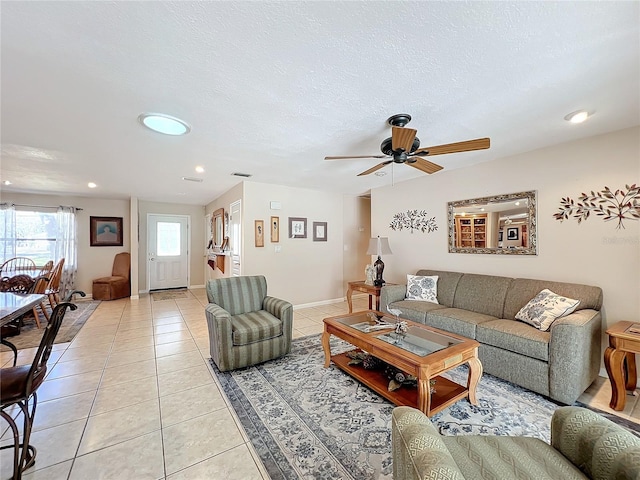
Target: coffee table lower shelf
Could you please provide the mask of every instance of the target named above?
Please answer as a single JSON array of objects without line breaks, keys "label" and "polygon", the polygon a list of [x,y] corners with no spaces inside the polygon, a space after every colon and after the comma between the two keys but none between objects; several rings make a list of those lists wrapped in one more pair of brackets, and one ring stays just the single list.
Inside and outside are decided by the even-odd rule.
[{"label": "coffee table lower shelf", "polygon": [[[388,385],[389,381],[381,370],[368,370],[358,365],[348,365],[351,360],[346,353],[334,355],[330,358],[336,366],[396,405],[418,408],[418,387],[402,387],[394,391],[388,391]],[[435,414],[461,399],[468,397],[468,392],[467,388],[441,376],[436,376],[435,392],[431,394],[431,404],[428,412],[424,412],[429,417]]]}]

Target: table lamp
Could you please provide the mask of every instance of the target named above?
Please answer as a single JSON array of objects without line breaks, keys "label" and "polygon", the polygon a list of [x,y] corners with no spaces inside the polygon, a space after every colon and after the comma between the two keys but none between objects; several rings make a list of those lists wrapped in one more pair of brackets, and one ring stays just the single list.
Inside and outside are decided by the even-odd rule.
[{"label": "table lamp", "polygon": [[383,286],[385,283],[383,276],[384,264],[381,259],[381,255],[393,254],[389,245],[388,238],[384,237],[382,238],[378,236],[377,238],[371,238],[369,244],[368,248],[366,253],[370,255],[377,255],[378,257],[374,263],[374,267],[376,274],[376,278],[374,282],[374,286],[379,287]]}]

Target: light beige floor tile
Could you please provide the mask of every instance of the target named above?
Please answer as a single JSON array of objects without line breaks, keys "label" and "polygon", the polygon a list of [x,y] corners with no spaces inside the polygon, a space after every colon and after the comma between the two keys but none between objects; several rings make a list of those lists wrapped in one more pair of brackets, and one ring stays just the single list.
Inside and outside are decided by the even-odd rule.
[{"label": "light beige floor tile", "polygon": [[197,350],[196,343],[192,340],[188,340],[186,341],[176,342],[158,345],[156,345],[155,349],[156,353],[156,357],[161,357],[169,355],[173,355],[187,352]]},{"label": "light beige floor tile", "polygon": [[305,336],[322,333],[324,328],[322,324],[318,324],[318,325],[300,328],[296,329],[304,336]]},{"label": "light beige floor tile", "polygon": [[187,330],[178,331],[156,335],[155,340],[156,345],[184,341],[192,339],[191,333]]},{"label": "light beige floor tile", "polygon": [[36,408],[36,412],[33,429],[34,432],[82,419],[86,419],[89,415],[95,396],[95,392],[91,391],[75,395],[68,396],[44,402],[39,401]]},{"label": "light beige floor tile", "polygon": [[163,374],[178,370],[201,365],[205,361],[199,351],[194,351],[161,357],[156,359],[157,369],[158,374]]},{"label": "light beige floor tile", "polygon": [[246,445],[243,444],[212,457],[167,477],[167,480],[199,480],[207,478],[214,479],[237,480],[262,480],[263,478]]},{"label": "light beige floor tile", "polygon": [[89,417],[77,454],[82,455],[105,447],[113,445],[160,429],[160,421],[158,401],[154,399],[94,416]]},{"label": "light beige floor tile", "polygon": [[31,473],[25,473],[22,478],[25,480],[58,480],[67,479],[72,464],[72,460],[68,460],[39,470],[33,471],[33,468],[28,471]]},{"label": "light beige floor tile", "polygon": [[47,375],[47,379],[51,379],[84,373],[97,370],[101,370],[105,367],[106,359],[103,355],[98,355],[98,356],[69,361],[63,361],[64,356],[56,363]]},{"label": "light beige floor tile", "polygon": [[154,358],[133,363],[107,368],[104,371],[100,387],[106,387],[128,382],[147,377],[156,375],[156,366]]},{"label": "light beige floor tile", "polygon": [[113,346],[112,352],[123,351],[128,350],[132,350],[154,345],[154,336],[144,336],[146,337],[141,337],[119,340]]},{"label": "light beige floor tile", "polygon": [[[86,421],[80,420],[32,433],[29,443],[37,447],[37,458],[34,466],[25,472],[25,474],[34,472],[68,460],[73,459],[79,444]],[[12,449],[6,449],[2,451],[0,459],[0,472],[1,478],[10,478],[12,467]]]},{"label": "light beige floor tile", "polygon": [[153,306],[153,313],[154,323],[159,319],[168,318],[172,318],[176,320],[182,321],[182,318],[180,314],[180,310],[175,305],[175,301],[173,308],[167,307],[159,307]]},{"label": "light beige floor tile", "polygon": [[154,335],[158,335],[187,330],[187,325],[183,322],[161,325],[154,326]]},{"label": "light beige floor tile", "polygon": [[116,333],[118,328],[118,324],[99,325],[94,325],[87,322],[81,329],[74,339],[80,337],[95,335],[108,335]]},{"label": "light beige floor tile", "polygon": [[91,413],[92,416],[150,400],[157,399],[158,395],[157,376],[150,376],[129,382],[123,383],[108,387],[98,389]]},{"label": "light beige floor tile", "polygon": [[217,454],[242,444],[243,440],[231,416],[227,410],[222,410],[192,419],[163,429],[164,451],[166,470],[167,476]]},{"label": "light beige floor tile", "polygon": [[163,427],[165,427],[225,408],[226,404],[217,386],[212,383],[164,396],[160,398],[161,419]]},{"label": "light beige floor tile", "polygon": [[85,392],[97,390],[102,375],[102,371],[92,371],[86,373],[49,380],[45,380],[39,388],[37,393],[39,402],[41,402]]},{"label": "light beige floor tile", "polygon": [[135,338],[152,336],[154,332],[153,327],[149,325],[146,325],[139,328],[130,329],[126,330],[120,330],[116,333],[115,337],[115,341],[118,342],[124,339],[131,339]]},{"label": "light beige floor tile", "polygon": [[162,438],[160,430],[110,446],[79,457],[75,461],[69,480],[85,480],[95,478],[103,480],[121,480],[125,479],[146,480],[156,480],[164,478],[164,466],[162,448]]},{"label": "light beige floor tile", "polygon": [[182,323],[183,321],[182,317],[179,315],[175,315],[174,313],[174,315],[163,317],[162,316],[158,317],[154,315],[153,323],[155,326],[164,325],[175,323]]},{"label": "light beige floor tile", "polygon": [[194,367],[165,374],[158,376],[159,394],[162,396],[185,390],[199,386],[213,383],[212,377],[208,368],[204,365],[198,367]]},{"label": "light beige floor tile", "polygon": [[153,324],[150,317],[148,319],[132,321],[126,321],[124,320],[120,322],[117,333],[124,332],[129,330],[133,330],[142,328],[153,327]]},{"label": "light beige floor tile", "polygon": [[129,350],[113,352],[108,358],[106,364],[106,368],[116,367],[117,366],[134,363],[155,358],[155,348],[151,346],[150,346]]},{"label": "light beige floor tile", "polygon": [[295,319],[293,323],[293,327],[297,329],[309,327],[315,327],[320,323],[316,320],[312,319],[308,317],[300,317],[302,318]]},{"label": "light beige floor tile", "polygon": [[70,346],[67,350],[66,349],[60,358],[61,361],[66,361],[77,360],[81,358],[104,356],[105,359],[111,350],[112,346],[111,344],[101,344],[92,346],[75,348]]}]

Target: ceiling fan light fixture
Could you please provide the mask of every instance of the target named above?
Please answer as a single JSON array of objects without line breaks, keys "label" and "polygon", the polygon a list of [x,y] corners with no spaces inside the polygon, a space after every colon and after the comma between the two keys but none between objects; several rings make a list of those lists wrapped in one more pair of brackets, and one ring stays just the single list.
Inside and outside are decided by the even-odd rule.
[{"label": "ceiling fan light fixture", "polygon": [[383,171],[377,171],[379,172],[375,172],[374,175],[381,177],[382,177],[387,175],[387,172]]},{"label": "ceiling fan light fixture", "polygon": [[571,123],[576,124],[581,123],[588,119],[591,115],[588,111],[584,110],[580,110],[567,114],[564,118],[565,120]]},{"label": "ceiling fan light fixture", "polygon": [[138,118],[141,124],[154,131],[162,134],[176,136],[185,135],[191,131],[191,126],[184,121],[176,117],[160,113],[142,113]]}]

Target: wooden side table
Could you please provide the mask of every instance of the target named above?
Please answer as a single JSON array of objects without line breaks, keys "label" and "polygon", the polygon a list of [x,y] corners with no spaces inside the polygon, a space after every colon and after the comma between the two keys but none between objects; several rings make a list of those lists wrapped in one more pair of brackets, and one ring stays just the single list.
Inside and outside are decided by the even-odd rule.
[{"label": "wooden side table", "polygon": [[[348,282],[348,289],[346,295],[348,303],[349,309],[349,313],[352,313],[352,295],[354,291],[362,292],[369,295],[369,310],[373,310],[372,305],[372,297],[375,296],[376,300],[375,310],[380,312],[380,292],[382,287],[377,287],[373,285],[368,285],[363,281],[358,281],[354,282]],[[388,283],[385,285],[393,285]]]},{"label": "wooden side table", "polygon": [[628,332],[627,330],[634,322],[626,321],[622,321],[615,324],[606,331],[609,336],[609,347],[605,350],[604,359],[605,366],[611,383],[612,393],[610,404],[610,408],[619,411],[624,409],[626,401],[626,390],[634,391],[636,387],[637,377],[635,357],[635,353],[640,353],[640,334]]}]

